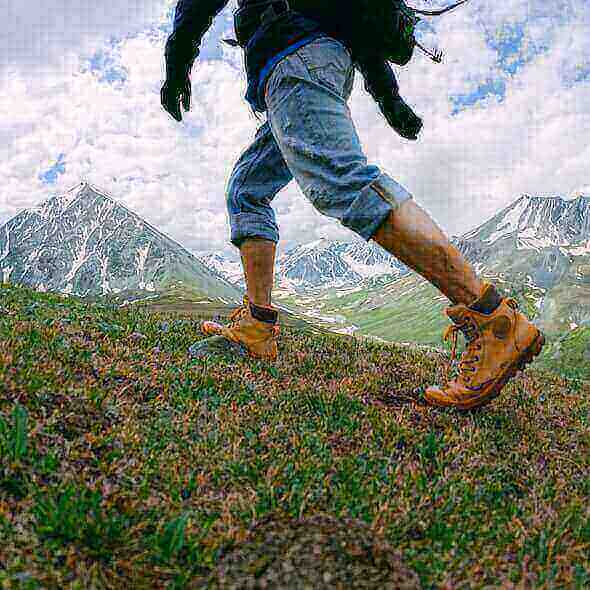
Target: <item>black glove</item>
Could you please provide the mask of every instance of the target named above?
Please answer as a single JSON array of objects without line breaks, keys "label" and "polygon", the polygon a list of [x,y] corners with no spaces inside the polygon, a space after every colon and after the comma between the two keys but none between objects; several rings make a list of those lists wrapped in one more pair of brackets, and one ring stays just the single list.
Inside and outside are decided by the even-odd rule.
[{"label": "black glove", "polygon": [[164,109],[176,120],[180,122],[182,119],[180,104],[181,100],[185,111],[190,111],[191,89],[191,83],[189,75],[185,79],[180,81],[176,80],[166,80],[161,90],[161,103]]},{"label": "black glove", "polygon": [[173,33],[167,41],[165,50],[166,68],[166,80],[161,90],[161,103],[164,109],[177,121],[182,121],[182,116],[179,103],[182,102],[185,111],[190,111],[191,91],[190,71],[195,60],[198,56],[199,52],[190,39],[183,39]]},{"label": "black glove", "polygon": [[423,125],[422,121],[403,100],[399,95],[390,97],[379,102],[379,107],[386,119],[389,125],[401,136],[409,140],[415,140]]}]

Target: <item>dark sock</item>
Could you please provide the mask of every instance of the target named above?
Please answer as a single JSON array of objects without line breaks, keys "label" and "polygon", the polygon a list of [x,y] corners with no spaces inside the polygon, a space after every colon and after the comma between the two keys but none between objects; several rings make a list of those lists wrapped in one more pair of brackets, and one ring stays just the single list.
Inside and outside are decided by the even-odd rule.
[{"label": "dark sock", "polygon": [[267,309],[269,308],[260,307],[252,303],[249,303],[252,316],[258,320],[273,324],[277,321],[278,314],[277,310]]},{"label": "dark sock", "polygon": [[469,306],[469,308],[480,313],[489,314],[493,313],[501,303],[502,299],[502,295],[497,291],[495,286],[493,284],[487,291],[485,296]]}]

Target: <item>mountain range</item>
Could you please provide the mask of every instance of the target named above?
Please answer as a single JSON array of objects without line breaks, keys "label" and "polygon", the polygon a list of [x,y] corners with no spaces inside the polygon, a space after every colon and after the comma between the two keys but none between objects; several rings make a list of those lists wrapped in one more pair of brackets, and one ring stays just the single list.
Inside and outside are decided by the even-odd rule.
[{"label": "mountain range", "polygon": [[[508,295],[519,295],[526,310],[547,332],[558,333],[590,323],[590,197],[583,194],[568,198],[557,196],[533,196],[524,194],[479,226],[451,240],[471,263],[482,278],[492,281]],[[403,339],[435,343],[440,340],[444,305],[450,303],[441,293],[374,242],[359,240],[345,242],[320,239],[288,250],[277,257],[273,299],[317,320],[339,325],[338,332],[368,334],[388,340]],[[240,261],[231,259],[220,252],[198,254],[199,258],[229,281],[243,290],[245,284]],[[406,318],[415,317],[418,327],[403,319],[402,308]],[[402,299],[411,294],[411,301]]]},{"label": "mountain range", "polygon": [[[373,241],[365,242],[361,240],[349,241],[331,241],[324,238],[309,243],[298,245],[278,255],[275,264],[275,288],[301,294],[320,289],[348,287],[359,284],[369,278],[385,275],[398,277],[410,271],[407,267]],[[214,269],[231,283],[244,289],[245,279],[240,260],[231,259],[219,251],[197,255],[206,266]]]},{"label": "mountain range", "polygon": [[[89,297],[107,296],[122,304],[149,298],[185,299],[183,307],[208,302],[230,307],[239,304],[246,287],[240,259],[217,252],[192,253],[92,184],[80,183],[65,193],[57,195],[32,208],[23,210],[0,228],[0,279],[38,289]],[[448,322],[443,312],[449,301],[433,286],[374,242],[353,237],[350,241],[332,241],[324,238],[277,253],[273,305],[336,331],[388,341],[440,345],[441,334]],[[524,194],[476,228],[451,239],[484,280],[491,280],[507,296],[517,297],[525,313],[548,334],[560,338],[581,328],[590,330],[590,197],[581,193],[570,199],[557,196],[533,196]]]},{"label": "mountain range", "polygon": [[180,284],[189,287],[197,294],[229,304],[239,302],[241,295],[239,289],[205,265],[193,254],[95,186],[83,182],[63,194],[56,195],[33,208],[23,210],[0,228],[0,281],[23,284],[41,291],[56,291],[85,297],[127,293],[146,296],[171,289]]},{"label": "mountain range", "polygon": [[[530,274],[530,281],[540,288],[546,289],[559,283],[570,272],[578,281],[585,282],[589,270],[585,263],[590,252],[590,197],[580,195],[573,200],[560,197],[535,197],[523,195],[482,225],[460,236],[453,236],[451,240],[478,269],[512,274],[516,278],[519,273]],[[367,279],[373,280],[380,276],[401,277],[411,271],[407,267],[373,241],[332,241],[322,238],[313,242],[297,246],[279,255],[275,264],[275,287],[302,294],[310,290],[352,287]],[[241,287],[245,285],[241,262],[219,252],[198,254],[199,259],[215,270],[230,282]]]}]

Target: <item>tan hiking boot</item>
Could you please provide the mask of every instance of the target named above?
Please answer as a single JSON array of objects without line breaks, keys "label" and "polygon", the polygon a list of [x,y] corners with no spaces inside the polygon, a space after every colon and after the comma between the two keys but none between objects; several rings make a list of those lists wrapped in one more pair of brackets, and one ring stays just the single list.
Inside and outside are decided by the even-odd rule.
[{"label": "tan hiking boot", "polygon": [[[477,302],[468,307],[460,303],[445,309],[445,313],[455,323],[446,329],[443,339],[453,336],[452,360],[456,359],[456,347],[458,331],[462,331],[466,337],[467,347],[461,356],[459,363],[459,376],[442,388],[431,386],[426,389],[425,398],[431,405],[455,407],[462,410],[467,410],[485,405],[500,394],[501,390],[511,377],[533,360],[540,353],[545,341],[544,335],[521,313],[517,311],[518,303],[514,298],[502,298],[500,305],[490,314],[480,313],[470,308]],[[485,282],[482,292],[477,301],[483,300],[494,285]]]},{"label": "tan hiking boot", "polygon": [[[255,306],[253,311],[247,294],[244,294],[242,306],[233,311],[229,317],[229,324],[225,326],[213,321],[205,320],[201,322],[199,326],[202,333],[209,336],[219,335],[234,343],[241,345],[246,349],[248,356],[274,361],[277,357],[277,338],[280,332],[278,321],[278,310],[271,306]],[[267,317],[274,322],[272,323],[258,319],[252,315],[254,313],[262,317]]]}]

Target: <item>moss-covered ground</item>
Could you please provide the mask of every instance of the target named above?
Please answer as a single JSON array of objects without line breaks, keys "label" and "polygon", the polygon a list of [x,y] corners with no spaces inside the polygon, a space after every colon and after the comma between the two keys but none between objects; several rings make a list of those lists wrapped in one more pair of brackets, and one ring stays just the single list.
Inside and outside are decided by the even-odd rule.
[{"label": "moss-covered ground", "polygon": [[421,397],[427,384],[444,382],[447,357],[344,336],[312,333],[302,327],[284,324],[279,339],[279,359],[271,364],[228,353],[193,359],[187,350],[198,339],[198,313],[173,313],[134,304],[123,308],[6,285],[0,291],[0,587],[9,588],[545,588],[590,588],[590,384],[531,366],[511,380],[495,403],[470,413],[430,408]]}]

